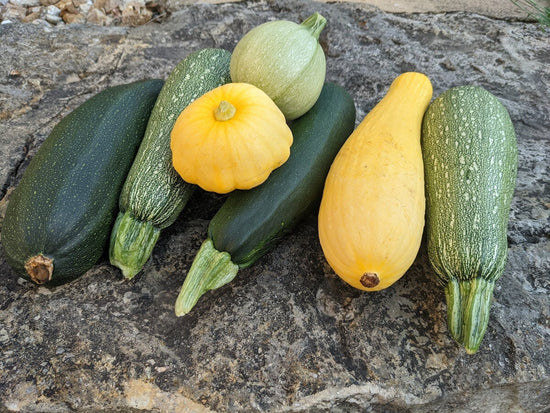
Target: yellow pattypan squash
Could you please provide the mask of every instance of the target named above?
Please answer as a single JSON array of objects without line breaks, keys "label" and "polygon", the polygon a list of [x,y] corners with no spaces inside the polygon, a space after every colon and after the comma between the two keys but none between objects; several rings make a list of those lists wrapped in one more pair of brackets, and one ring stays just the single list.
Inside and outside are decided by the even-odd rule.
[{"label": "yellow pattypan squash", "polygon": [[206,191],[221,193],[227,193],[235,189],[250,189],[260,184],[267,179],[271,171],[282,165],[288,159],[293,139],[292,132],[286,123],[284,115],[267,94],[255,86],[245,83],[229,83],[214,89],[198,98],[186,107],[176,121],[171,134],[172,163],[175,169],[186,182],[196,184]]}]

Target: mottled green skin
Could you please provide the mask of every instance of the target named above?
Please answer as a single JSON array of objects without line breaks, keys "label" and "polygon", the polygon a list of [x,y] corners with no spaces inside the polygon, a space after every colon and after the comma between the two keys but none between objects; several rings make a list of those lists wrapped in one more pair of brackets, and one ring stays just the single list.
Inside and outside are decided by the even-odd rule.
[{"label": "mottled green skin", "polygon": [[193,101],[207,92],[230,81],[229,69],[231,53],[222,49],[203,49],[186,56],[170,73],[154,107],[143,141],[123,187],[119,203],[120,211],[111,238],[109,255],[111,263],[121,269],[126,278],[132,278],[140,271],[147,261],[160,235],[161,230],[173,224],[187,203],[196,187],[182,180],[172,165],[172,156],[170,147],[171,131],[180,113]]},{"label": "mottled green skin", "polygon": [[143,221],[149,221],[156,227],[162,229],[171,225],[178,216],[188,200],[195,186],[184,182],[173,168],[170,146],[170,134],[179,114],[193,101],[207,92],[230,81],[229,68],[231,53],[222,49],[203,49],[184,58],[172,71],[168,77],[155,105],[142,143],[123,188],[120,198],[120,212],[128,211],[136,218]]},{"label": "mottled green skin", "polygon": [[422,145],[425,168],[427,221],[426,226],[429,259],[439,279],[446,289],[449,325],[451,332],[459,342],[463,342],[469,351],[475,352],[485,332],[494,283],[503,273],[507,257],[507,227],[511,201],[514,192],[517,169],[517,145],[513,124],[507,111],[497,98],[482,88],[473,86],[461,86],[446,91],[430,105],[424,117],[422,133]]},{"label": "mottled green skin", "polygon": [[231,194],[211,221],[208,231],[216,249],[230,253],[232,262],[243,268],[251,265],[271,248],[272,244],[293,226],[320,201],[326,176],[334,158],[344,142],[354,129],[356,112],[353,100],[346,90],[334,84],[326,83],[315,105],[307,113],[290,124],[294,139],[289,159],[280,167],[272,172],[268,179],[257,187],[247,191],[237,191]]},{"label": "mottled green skin", "polygon": [[53,259],[53,272],[50,284],[59,284],[80,276],[95,264],[104,252],[116,214],[119,194],[143,136],[152,109],[163,84],[162,80],[147,80],[106,89],[88,100],[60,121],[38,150],[11,196],[3,223],[2,240],[7,261],[19,274],[26,275],[24,264],[30,257],[41,254]]}]

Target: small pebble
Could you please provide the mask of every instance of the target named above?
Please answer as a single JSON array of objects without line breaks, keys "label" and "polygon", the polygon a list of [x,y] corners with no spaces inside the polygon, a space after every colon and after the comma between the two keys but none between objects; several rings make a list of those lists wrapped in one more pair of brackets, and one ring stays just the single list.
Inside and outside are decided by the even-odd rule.
[{"label": "small pebble", "polygon": [[[17,284],[21,286],[27,286],[29,285],[29,281],[26,279],[22,277],[19,277],[17,280]],[[9,20],[5,20],[1,23],[4,24],[12,23],[13,22]]]},{"label": "small pebble", "polygon": [[59,8],[54,5],[50,5],[46,7],[46,14],[52,16],[59,16],[61,11]]},{"label": "small pebble", "polygon": [[93,4],[92,1],[88,1],[88,2],[82,4],[78,6],[79,11],[84,14],[87,14],[90,10]]},{"label": "small pebble", "polygon": [[23,7],[27,7],[40,6],[40,0],[10,0],[10,3],[18,5]]},{"label": "small pebble", "polygon": [[63,22],[62,18],[58,15],[49,15],[49,14],[45,16],[45,20],[53,25],[56,25]]},{"label": "small pebble", "polygon": [[29,23],[39,18],[40,18],[40,14],[36,12],[32,12],[24,17],[21,21],[24,23]]}]

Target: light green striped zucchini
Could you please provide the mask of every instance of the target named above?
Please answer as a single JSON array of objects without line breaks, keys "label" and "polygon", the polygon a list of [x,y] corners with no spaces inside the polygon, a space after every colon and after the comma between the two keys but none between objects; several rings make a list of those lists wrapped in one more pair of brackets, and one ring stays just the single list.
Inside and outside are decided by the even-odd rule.
[{"label": "light green striped zucchini", "polygon": [[172,166],[170,146],[170,133],[179,114],[194,100],[205,93],[230,81],[229,69],[231,53],[222,49],[202,49],[181,60],[169,75],[161,91],[153,109],[142,144],[125,182],[119,201],[119,212],[111,236],[109,254],[111,264],[121,269],[125,278],[133,278],[143,267],[149,258],[162,230],[172,224],[180,214],[196,187],[183,181]]},{"label": "light green striped zucchini", "polygon": [[453,337],[464,346],[468,353],[474,353],[478,350],[488,324],[490,308],[495,282],[503,273],[507,258],[507,227],[517,170],[517,144],[512,122],[506,109],[497,98],[483,88],[474,86],[460,86],[447,91],[434,100],[428,108],[423,121],[422,138],[427,203],[426,208],[427,215],[426,228],[429,260],[438,278],[445,288],[448,326]]}]

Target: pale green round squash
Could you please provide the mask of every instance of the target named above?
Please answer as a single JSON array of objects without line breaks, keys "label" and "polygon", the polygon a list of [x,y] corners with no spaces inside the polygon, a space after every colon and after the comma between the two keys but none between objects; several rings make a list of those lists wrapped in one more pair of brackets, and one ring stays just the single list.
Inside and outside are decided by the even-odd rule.
[{"label": "pale green round squash", "polygon": [[257,26],[244,35],[237,44],[232,54],[230,65],[230,74],[233,82],[239,82],[250,83],[264,91],[277,105],[284,114],[287,120],[295,119],[307,112],[316,102],[320,94],[325,80],[326,70],[326,64],[325,55],[319,43],[319,36],[326,24],[326,19],[318,13],[314,13],[300,24],[284,20],[271,21]]}]

